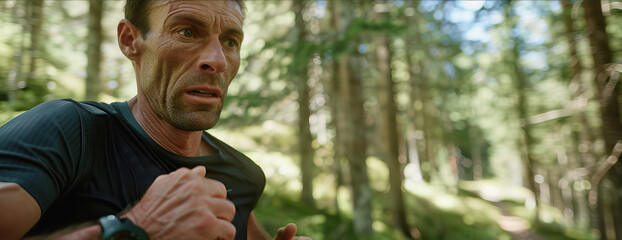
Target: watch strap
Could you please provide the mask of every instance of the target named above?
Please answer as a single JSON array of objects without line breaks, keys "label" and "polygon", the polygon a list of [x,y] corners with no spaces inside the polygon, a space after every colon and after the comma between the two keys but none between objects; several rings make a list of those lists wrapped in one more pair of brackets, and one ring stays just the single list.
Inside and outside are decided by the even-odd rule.
[{"label": "watch strap", "polygon": [[142,240],[149,240],[148,234],[141,228],[133,224],[129,218],[123,218],[119,219],[116,215],[107,215],[99,219],[99,223],[102,229],[102,240],[119,240],[123,239]]}]

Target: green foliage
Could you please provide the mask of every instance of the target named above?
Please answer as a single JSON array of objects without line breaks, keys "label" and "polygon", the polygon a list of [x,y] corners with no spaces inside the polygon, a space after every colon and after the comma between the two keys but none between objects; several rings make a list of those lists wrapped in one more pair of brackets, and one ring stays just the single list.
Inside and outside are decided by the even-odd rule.
[{"label": "green foliage", "polygon": [[7,104],[6,102],[2,102],[1,104],[0,102],[0,126],[2,126],[7,122],[21,114],[23,112],[19,112],[13,111],[11,107],[7,106]]},{"label": "green foliage", "polygon": [[[334,240],[341,239],[394,240],[405,239],[397,230],[384,227],[376,230],[375,236],[357,236],[354,232],[351,218],[318,209],[301,204],[300,201],[291,197],[298,194],[291,192],[281,192],[279,193],[265,193],[262,197],[255,211],[258,221],[261,222],[271,235],[275,234],[277,229],[284,226],[288,223],[296,223],[298,228],[298,235],[304,236],[308,236],[314,239]],[[377,224],[383,225],[378,222]]]},{"label": "green foliage", "polygon": [[[255,159],[265,169],[269,186],[257,209],[258,218],[272,232],[289,222],[297,223],[301,233],[319,239],[362,239],[353,233],[348,187],[342,170],[336,170],[336,163],[345,164],[335,157],[335,134],[328,97],[333,76],[331,63],[344,53],[356,53],[361,59],[368,137],[372,142],[367,160],[373,192],[375,236],[369,239],[403,239],[392,224],[386,201],[388,182],[387,160],[376,158],[385,156],[378,128],[381,124],[377,93],[379,71],[375,57],[376,37],[379,33],[388,34],[394,56],[391,63],[399,112],[398,127],[406,138],[411,122],[406,112],[415,111],[414,119],[427,122],[426,128],[416,124],[415,138],[422,153],[429,154],[432,159],[420,166],[427,166],[435,184],[405,191],[409,219],[424,239],[510,239],[510,235],[496,224],[502,215],[500,203],[506,204],[511,214],[530,222],[534,212],[525,207],[529,193],[518,185],[523,184],[520,137],[521,120],[516,110],[517,94],[522,91],[527,97],[527,117],[558,110],[572,110],[574,114],[528,125],[534,139],[530,153],[540,174],[557,169],[563,172],[569,166],[561,164],[564,155],[571,158],[579,151],[595,152],[594,159],[602,157],[601,140],[593,135],[590,146],[577,146],[581,128],[589,127],[594,134],[600,125],[599,108],[590,72],[591,56],[581,9],[577,13],[574,23],[578,52],[584,72],[578,80],[585,85],[585,108],[576,107],[577,88],[569,77],[570,64],[565,29],[557,1],[486,1],[479,9],[466,11],[464,1],[389,1],[381,7],[386,17],[373,19],[378,1],[336,1],[338,5],[346,2],[353,20],[342,32],[332,29],[328,8],[319,6],[324,1],[310,1],[305,19],[310,35],[304,42],[298,42],[290,1],[248,1],[242,68],[230,87],[221,120],[214,132]],[[84,1],[45,1],[43,36],[44,42],[35,61],[36,70],[23,89],[10,86],[18,71],[23,80],[27,75],[29,37],[23,11],[26,1],[3,1],[0,5],[0,60],[0,97],[0,124],[45,100],[70,97],[80,99],[84,90],[86,18],[88,4]],[[320,208],[299,205],[297,198],[299,188],[297,160],[296,112],[297,84],[291,76],[309,66],[309,59],[314,59],[317,73],[315,82],[311,82],[313,108],[311,124],[314,136],[324,135],[325,140],[314,140],[316,197]],[[115,41],[115,25],[122,16],[122,1],[110,1],[104,22],[106,38],[103,47],[106,56],[102,64],[102,85],[113,79],[124,89],[106,89],[104,100],[125,100],[135,94],[133,68],[117,49]],[[549,239],[591,239],[590,233],[563,224],[559,211],[547,206],[542,206],[550,221],[532,225],[532,230]],[[617,63],[622,55],[622,12],[618,6],[606,12],[611,48]],[[474,150],[480,150],[484,178],[498,178],[502,183],[482,181],[472,182],[456,181],[454,173],[462,180],[473,179],[474,166],[468,164],[475,156]],[[455,173],[448,163],[450,144],[460,150]],[[425,86],[426,103],[412,97],[411,80],[416,88]],[[486,188],[504,189],[492,200],[482,196],[481,192]],[[525,85],[514,85],[517,69],[524,73]],[[587,125],[577,122],[578,113],[586,114]],[[504,9],[514,8],[514,14],[505,14]],[[406,144],[399,143],[403,154]],[[470,13],[473,19],[464,20]],[[364,45],[368,51],[358,50]]]},{"label": "green foliage", "polygon": [[498,209],[490,203],[475,197],[454,195],[446,193],[443,189],[422,185],[418,185],[413,190],[412,194],[407,195],[408,202],[413,212],[414,219],[414,224],[420,232],[423,239],[440,239],[455,240],[478,239],[510,239],[509,234],[503,231],[497,224],[500,214]]}]

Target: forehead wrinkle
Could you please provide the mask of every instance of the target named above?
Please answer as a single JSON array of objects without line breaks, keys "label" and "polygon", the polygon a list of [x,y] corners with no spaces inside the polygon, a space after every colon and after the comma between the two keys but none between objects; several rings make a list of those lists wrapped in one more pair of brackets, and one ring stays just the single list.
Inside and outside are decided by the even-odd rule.
[{"label": "forehead wrinkle", "polygon": [[[163,21],[164,24],[171,19],[176,19],[178,18],[192,22],[202,27],[205,27],[211,24],[215,27],[217,26],[225,30],[222,32],[233,32],[243,36],[242,25],[243,27],[242,19],[239,11],[239,7],[236,8],[237,11],[226,11],[226,8],[221,6],[217,7],[213,7],[204,5],[200,7],[206,7],[207,10],[198,8],[200,6],[194,5],[188,5],[183,2],[168,1],[169,8]],[[235,16],[230,13],[235,12]],[[195,17],[200,16],[202,17]]]},{"label": "forehead wrinkle", "polygon": [[[236,24],[241,26],[243,22],[243,18],[241,14],[240,6],[236,2],[228,0],[220,1],[189,1],[194,4],[182,1],[176,1],[170,0],[166,1],[170,7],[168,11],[168,16],[184,9],[191,9],[197,11],[199,11],[201,15],[206,14],[228,18],[235,19]],[[205,9],[197,9],[197,4],[201,5]],[[211,3],[230,4],[228,5],[210,4]],[[228,7],[232,7],[236,10],[230,11]],[[207,8],[207,12],[203,11]]]},{"label": "forehead wrinkle", "polygon": [[[206,25],[207,24],[203,21],[199,19],[194,17],[187,14],[176,14],[178,15],[172,14],[170,17],[170,19],[174,20],[178,19],[194,23],[194,24],[199,26],[201,27],[205,27]],[[168,17],[167,18],[168,20]]]}]

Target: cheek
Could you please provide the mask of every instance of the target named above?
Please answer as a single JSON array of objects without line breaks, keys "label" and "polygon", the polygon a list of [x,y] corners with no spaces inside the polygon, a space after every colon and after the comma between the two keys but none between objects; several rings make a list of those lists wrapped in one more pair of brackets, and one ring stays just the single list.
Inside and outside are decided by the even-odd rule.
[{"label": "cheek", "polygon": [[150,57],[149,61],[145,66],[144,72],[142,80],[142,87],[147,95],[155,101],[158,101],[167,95],[167,90],[170,83],[170,72],[171,66],[167,66],[170,64],[170,61],[166,61],[166,56],[160,51],[153,53]]},{"label": "cheek", "polygon": [[237,74],[240,64],[240,56],[238,52],[229,54],[228,58],[229,70],[231,73],[229,74],[232,74],[232,77],[236,75],[234,74]]},{"label": "cheek", "polygon": [[[193,49],[189,46],[177,45],[166,50],[166,53],[162,56],[161,56],[165,65],[165,70],[170,75],[168,77],[179,78],[187,72],[191,72],[192,69],[195,64],[197,59],[196,54],[199,50]],[[170,84],[174,84],[174,79],[173,82]]]},{"label": "cheek", "polygon": [[160,91],[165,92],[168,88],[172,88],[175,83],[174,79],[179,78],[179,75],[184,72],[186,68],[183,65],[189,62],[190,56],[188,49],[178,44],[173,44],[172,41],[163,41],[158,47],[157,51],[154,57],[157,71],[153,72],[157,75],[153,77],[159,80]]}]

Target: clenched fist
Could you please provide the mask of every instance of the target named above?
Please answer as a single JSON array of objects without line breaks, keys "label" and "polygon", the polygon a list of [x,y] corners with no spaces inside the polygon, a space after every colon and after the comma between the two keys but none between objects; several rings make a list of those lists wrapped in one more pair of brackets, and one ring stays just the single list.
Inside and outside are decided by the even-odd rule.
[{"label": "clenched fist", "polygon": [[218,181],[205,178],[206,170],[202,165],[192,169],[182,168],[166,175],[159,176],[150,187],[144,196],[126,215],[137,225],[143,228],[149,235],[151,239],[207,239],[234,239],[237,230],[231,222],[235,215],[235,205],[225,198],[227,193],[225,185]]}]

